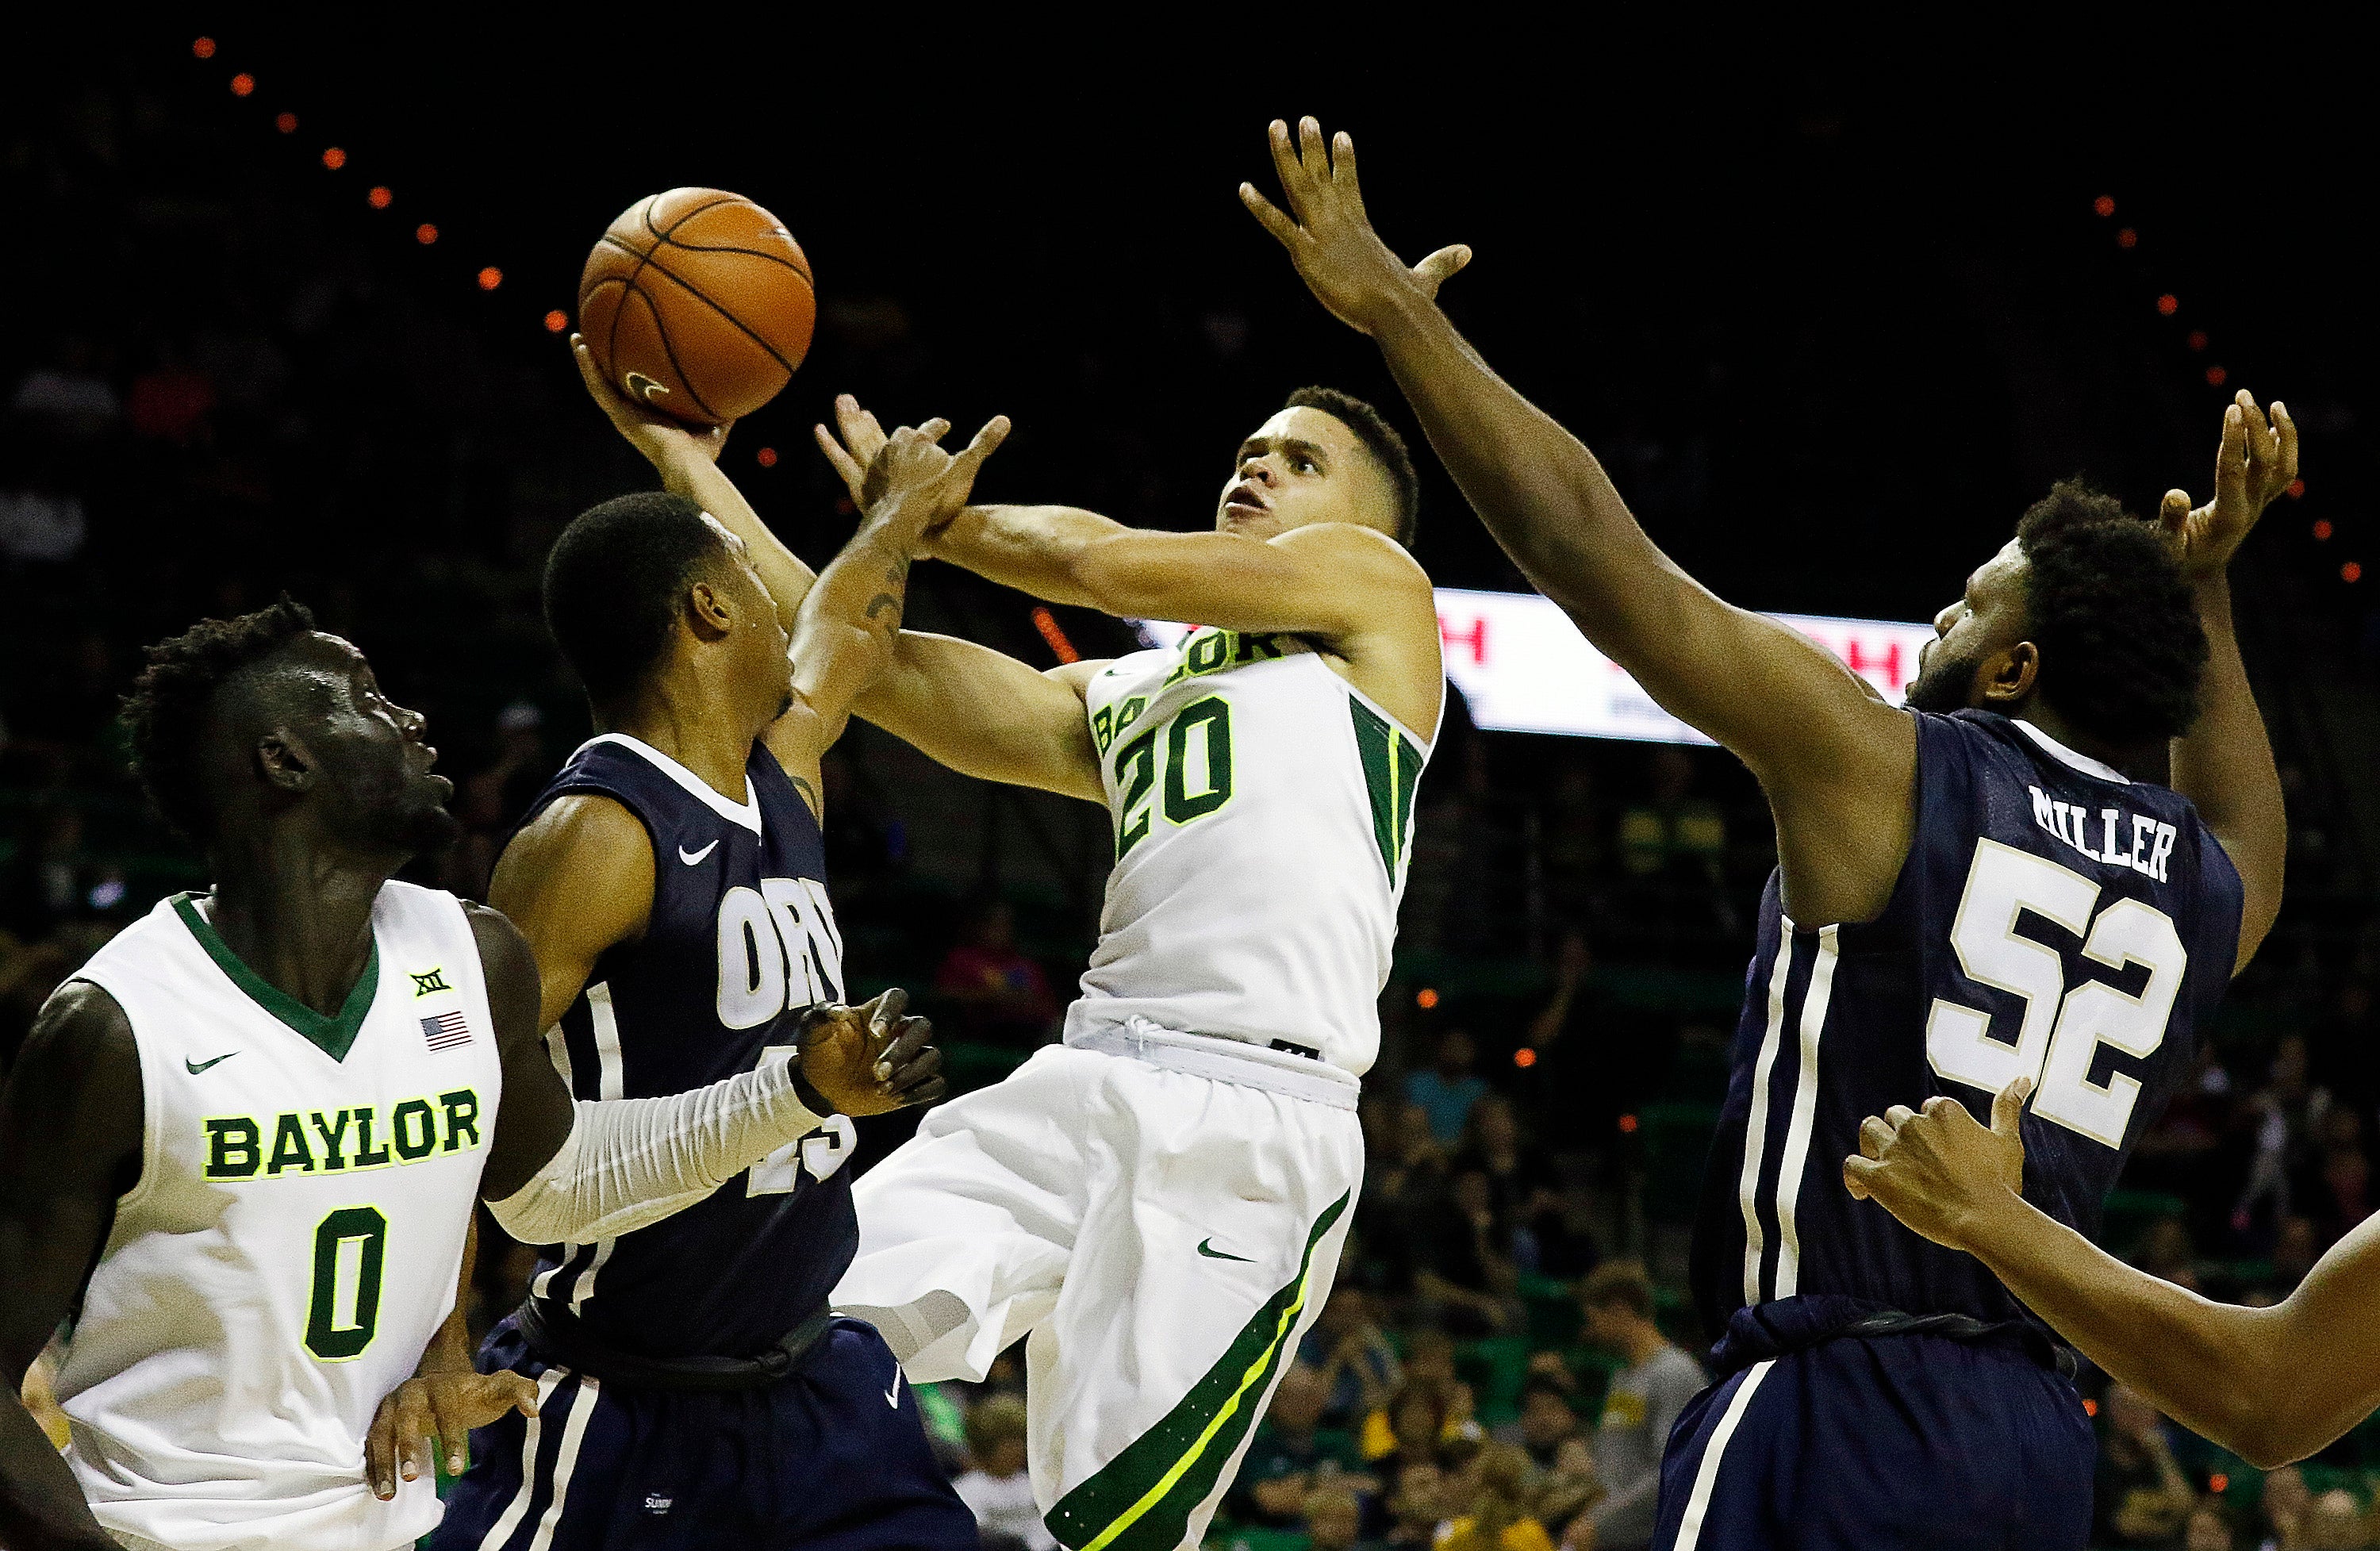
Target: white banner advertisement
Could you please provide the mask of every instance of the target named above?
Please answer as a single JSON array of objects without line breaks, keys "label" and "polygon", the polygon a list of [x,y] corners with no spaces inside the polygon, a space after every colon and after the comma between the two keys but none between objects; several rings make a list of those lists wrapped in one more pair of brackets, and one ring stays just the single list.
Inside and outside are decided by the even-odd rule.
[{"label": "white banner advertisement", "polygon": [[[1560,608],[1540,595],[1439,588],[1436,595],[1448,676],[1463,696],[1475,723],[1483,729],[1682,744],[1706,744],[1711,741],[1660,709],[1632,677],[1590,646]],[[1827,648],[1898,705],[1916,673],[1920,650],[1935,635],[1929,624],[1782,614],[1771,616]],[[1159,646],[1177,641],[1186,628],[1179,624],[1143,622],[1144,632]]]}]

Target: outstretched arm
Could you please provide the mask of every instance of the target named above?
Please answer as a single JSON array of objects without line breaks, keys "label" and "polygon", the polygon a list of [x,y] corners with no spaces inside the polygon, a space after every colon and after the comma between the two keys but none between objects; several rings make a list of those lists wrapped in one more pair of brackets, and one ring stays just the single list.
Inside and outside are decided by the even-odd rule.
[{"label": "outstretched arm", "polygon": [[2185,1425],[2266,1470],[2306,1457],[2341,1436],[2380,1406],[2380,1345],[2370,1339],[2380,1307],[2380,1218],[2367,1219],[2325,1254],[2289,1299],[2265,1309],[2217,1304],[2124,1264],[2022,1199],[2021,1112],[2031,1084],[2022,1079],[1998,1097],[1987,1131],[1957,1100],[1937,1097],[1920,1115],[1900,1107],[1864,1122],[1861,1155],[1845,1160],[1845,1181],[1855,1196],[1875,1200],[1926,1239],[1974,1254],[2023,1303],[2092,1361]]},{"label": "outstretched arm", "polygon": [[2170,783],[2192,801],[2242,877],[2243,913],[2233,974],[2246,966],[2277,915],[2282,895],[2288,833],[2280,784],[2264,722],[2252,695],[2233,628],[2228,564],[2263,511],[2296,480],[2299,434],[2283,403],[2274,402],[2269,421],[2244,389],[2225,414],[2213,500],[2195,510],[2182,490],[2167,492],[2159,519],[2192,580],[2210,648],[2196,723],[2171,745]]},{"label": "outstretched arm", "polygon": [[797,782],[818,793],[820,760],[839,737],[859,695],[890,664],[900,628],[912,556],[929,525],[945,519],[964,504],[978,469],[1008,432],[1007,419],[996,417],[954,457],[935,444],[949,427],[940,419],[895,431],[870,466],[871,493],[856,533],[804,595],[791,635],[794,690],[791,707],[765,734],[769,746]]},{"label": "outstretched arm", "polygon": [[1813,923],[1861,917],[1881,908],[1907,848],[1915,751],[1914,727],[1824,648],[1773,621],[1725,603],[1677,567],[1640,527],[1592,453],[1494,373],[1433,302],[1438,285],[1469,261],[1468,248],[1443,248],[1410,269],[1374,234],[1363,204],[1351,138],[1342,133],[1330,149],[1310,117],[1293,143],[1284,124],[1271,126],[1272,152],[1290,210],[1284,214],[1246,184],[1241,199],[1288,251],[1312,292],[1334,315],[1374,338],[1441,459],[1506,552],[1604,653],[1636,678],[1661,706],[1737,753],[1763,782],[1777,813],[1792,914]]},{"label": "outstretched arm", "polygon": [[0,1544],[28,1551],[108,1551],[116,1545],[93,1517],[68,1466],[21,1403],[18,1392],[24,1375],[76,1301],[110,1230],[116,1197],[135,1184],[141,1166],[143,1098],[131,1025],[113,998],[90,982],[69,981],[48,999],[0,1096],[0,1355],[7,1393],[0,1399]]}]

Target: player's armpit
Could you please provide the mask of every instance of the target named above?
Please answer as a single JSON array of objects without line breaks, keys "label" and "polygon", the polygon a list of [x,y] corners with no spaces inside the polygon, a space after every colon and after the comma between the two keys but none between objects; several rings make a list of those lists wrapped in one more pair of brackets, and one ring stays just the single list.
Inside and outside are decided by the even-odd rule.
[{"label": "player's armpit", "polygon": [[132,1029],[115,999],[89,982],[68,981],[43,1006],[0,1096],[0,1353],[9,1393],[0,1400],[0,1543],[14,1547],[71,1547],[104,1551],[115,1545],[93,1519],[68,1468],[17,1395],[24,1375],[70,1308],[105,1238],[116,1197],[138,1182],[142,1154],[143,1093]]},{"label": "player's armpit", "polygon": [[1105,803],[1099,761],[1087,721],[1082,685],[1105,663],[1075,663],[1042,673],[994,649],[951,636],[904,631],[890,667],[855,703],[856,713],[961,774]]}]

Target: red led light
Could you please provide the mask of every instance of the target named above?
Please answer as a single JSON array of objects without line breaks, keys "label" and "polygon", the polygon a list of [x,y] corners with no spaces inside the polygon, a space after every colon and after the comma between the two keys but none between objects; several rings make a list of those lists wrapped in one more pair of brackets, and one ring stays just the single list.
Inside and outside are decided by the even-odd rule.
[{"label": "red led light", "polygon": [[1618,1118],[1618,1129],[1624,1133],[1634,1133],[1639,1126],[1638,1117],[1633,1113],[1624,1113]]},{"label": "red led light", "polygon": [[756,453],[756,461],[762,468],[771,468],[776,466],[779,458],[774,447],[763,446]]},{"label": "red led light", "polygon": [[2102,195],[2095,200],[2093,207],[2095,213],[2103,218],[2112,216],[2117,206],[2111,196]]},{"label": "red led light", "polygon": [[393,191],[385,186],[375,186],[368,192],[368,201],[373,209],[387,209],[393,202]]},{"label": "red led light", "polygon": [[285,111],[276,115],[274,122],[276,129],[283,134],[294,134],[299,123],[295,113]]},{"label": "red led light", "polygon": [[2210,1491],[2218,1495],[2227,1492],[2229,1483],[2229,1479],[2227,1473],[2217,1472],[2209,1475],[2208,1484]]},{"label": "red led light", "polygon": [[2335,530],[2332,522],[2327,518],[2316,520],[2312,526],[2312,536],[2317,541],[2326,541],[2332,538]]},{"label": "red led light", "polygon": [[2362,568],[2358,561],[2349,561],[2340,567],[2340,577],[2345,583],[2352,584],[2359,581],[2362,573]]},{"label": "red led light", "polygon": [[1433,1009],[1439,1005],[1440,999],[1439,994],[1434,988],[1423,988],[1416,994],[1415,1000],[1417,1006],[1424,1010]]},{"label": "red led light", "polygon": [[1525,1070],[1534,1066],[1537,1060],[1537,1052],[1532,1048],[1523,1047],[1515,1049],[1512,1060],[1515,1067]]},{"label": "red led light", "polygon": [[553,309],[544,315],[543,325],[548,333],[558,333],[566,329],[568,321],[567,315],[560,309]]},{"label": "red led light", "polygon": [[2170,317],[2178,311],[2179,305],[2178,297],[2171,293],[2160,295],[2156,299],[2155,306],[2160,315]]},{"label": "red led light", "polygon": [[348,157],[343,149],[334,146],[324,149],[321,158],[322,164],[326,169],[334,171],[343,168],[346,163]]},{"label": "red led light", "polygon": [[425,246],[434,244],[439,238],[439,229],[432,224],[425,223],[418,226],[415,235],[418,242]]},{"label": "red led light", "polygon": [[477,283],[483,291],[492,292],[502,284],[503,274],[500,269],[492,265],[482,268],[477,274]]},{"label": "red led light", "polygon": [[2218,365],[2208,368],[2204,374],[2205,381],[2211,386],[2220,388],[2228,377],[2226,369]]},{"label": "red led light", "polygon": [[2082,1402],[2086,1415],[2095,1417],[2098,1412],[2098,1407],[2096,1401],[2086,1397]]},{"label": "red led light", "polygon": [[2194,352],[2202,352],[2207,348],[2209,342],[2208,336],[2204,330],[2194,330],[2186,336],[2186,342],[2188,348]]},{"label": "red led light", "polygon": [[1046,606],[1035,605],[1030,615],[1033,624],[1060,663],[1071,663],[1080,660],[1080,653],[1062,628],[1054,615]]},{"label": "red led light", "polygon": [[216,52],[216,42],[210,37],[201,36],[194,40],[191,46],[192,55],[202,60],[212,58]]},{"label": "red led light", "polygon": [[256,85],[253,76],[242,71],[232,78],[230,83],[230,89],[234,95],[244,98],[252,94]]},{"label": "red led light", "polygon": [[2305,492],[2306,486],[2302,477],[2292,480],[2285,491],[2291,499],[2301,499]]},{"label": "red led light", "polygon": [[2118,230],[2117,240],[2119,247],[2129,250],[2137,245],[2138,235],[2135,229],[2128,226]]}]

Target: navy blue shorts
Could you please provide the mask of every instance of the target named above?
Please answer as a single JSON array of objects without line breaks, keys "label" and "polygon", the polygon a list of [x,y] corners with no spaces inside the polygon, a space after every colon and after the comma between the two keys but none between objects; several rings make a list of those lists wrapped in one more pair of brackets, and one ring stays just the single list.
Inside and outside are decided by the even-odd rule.
[{"label": "navy blue shorts", "polygon": [[537,1361],[509,1318],[492,1332],[479,1357],[482,1372],[506,1366],[540,1380],[540,1416],[527,1420],[516,1412],[471,1435],[473,1466],[450,1493],[443,1523],[426,1543],[433,1551],[606,1551],[617,1548],[804,1547],[806,1551],[873,1551],[908,1547],[977,1551],[978,1526],[932,1455],[916,1400],[883,1339],[865,1322],[837,1318],[792,1375],[762,1389],[701,1392],[627,1388]]},{"label": "navy blue shorts", "polygon": [[2073,1384],[2019,1351],[1924,1335],[1837,1339],[1752,1363],[1694,1397],[1671,1430],[1663,1462],[1656,1551],[2081,1551],[2089,1540],[2095,1448],[2091,1425]]}]

